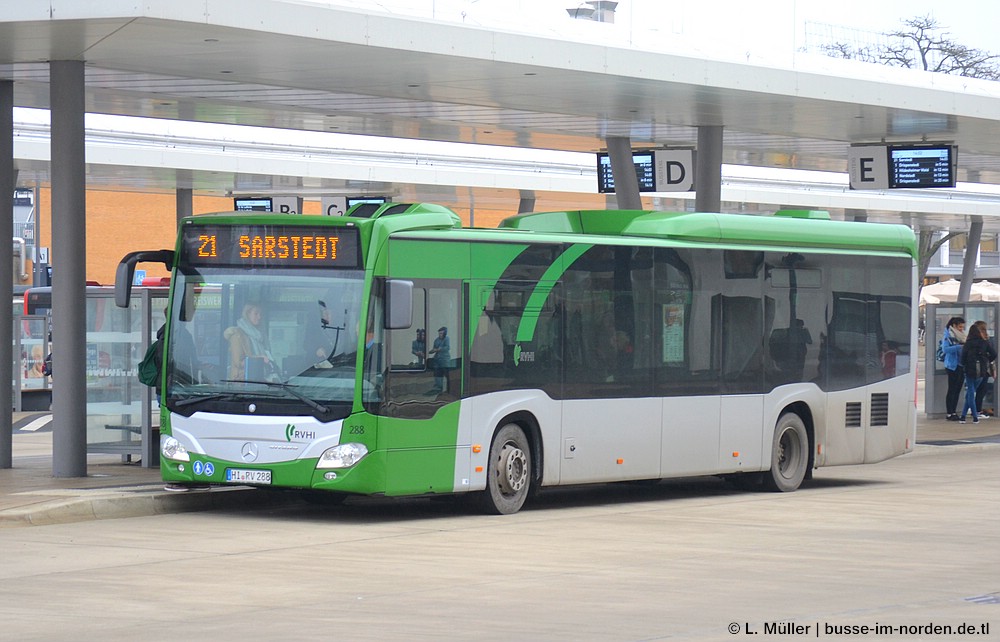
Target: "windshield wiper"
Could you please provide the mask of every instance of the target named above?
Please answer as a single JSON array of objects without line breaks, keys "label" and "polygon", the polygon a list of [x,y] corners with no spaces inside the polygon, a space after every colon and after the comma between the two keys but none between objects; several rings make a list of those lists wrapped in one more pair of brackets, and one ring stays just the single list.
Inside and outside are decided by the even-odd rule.
[{"label": "windshield wiper", "polygon": [[330,356],[325,359],[332,367],[342,366],[348,366],[353,367],[357,358],[357,351],[353,352],[345,352]]},{"label": "windshield wiper", "polygon": [[178,400],[171,403],[168,397],[168,404],[178,408],[202,402],[220,400],[234,400],[242,395],[235,393],[214,393],[216,394],[211,394],[196,396]]},{"label": "windshield wiper", "polygon": [[228,383],[244,383],[257,384],[280,388],[305,403],[310,407],[318,412],[325,414],[329,412],[329,408],[309,398],[296,390],[294,384],[261,380],[241,380],[227,379],[222,381]]}]

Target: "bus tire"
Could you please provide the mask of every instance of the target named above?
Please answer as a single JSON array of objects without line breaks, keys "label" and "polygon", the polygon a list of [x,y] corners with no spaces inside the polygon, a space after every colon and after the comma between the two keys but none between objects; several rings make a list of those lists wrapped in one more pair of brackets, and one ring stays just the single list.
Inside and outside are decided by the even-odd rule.
[{"label": "bus tire", "polygon": [[805,477],[809,464],[810,445],[807,430],[801,417],[793,412],[788,412],[781,415],[776,424],[772,445],[770,471],[765,474],[764,484],[767,489],[777,492],[794,492],[800,485]]},{"label": "bus tire", "polygon": [[528,496],[532,485],[532,479],[530,443],[523,429],[517,424],[509,423],[502,426],[496,433],[491,443],[487,468],[487,486],[481,496],[483,510],[490,514],[513,514],[520,510]]}]

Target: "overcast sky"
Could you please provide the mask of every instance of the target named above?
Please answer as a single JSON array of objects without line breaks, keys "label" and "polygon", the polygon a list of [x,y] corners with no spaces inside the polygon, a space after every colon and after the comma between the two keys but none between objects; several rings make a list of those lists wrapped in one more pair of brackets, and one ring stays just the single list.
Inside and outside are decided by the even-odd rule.
[{"label": "overcast sky", "polygon": [[[929,15],[934,18],[961,43],[1000,54],[1000,40],[997,29],[1000,24],[1000,3],[995,0],[952,0],[948,2],[921,0],[839,0],[832,2],[813,0],[776,0],[774,4],[792,7],[800,23],[806,20],[846,25],[877,31],[890,31],[902,26],[901,21],[908,18]],[[704,4],[732,6],[732,2],[708,2]],[[770,5],[772,0],[761,4]]]},{"label": "overcast sky", "polygon": [[[951,32],[955,39],[967,45],[1000,53],[997,31],[1000,20],[1000,4],[994,0],[954,0],[950,2],[915,0],[766,0],[754,3],[720,0],[684,1],[677,3],[654,0],[625,0],[620,6],[624,11],[631,4],[634,24],[653,22],[655,16],[669,16],[671,12],[667,10],[670,5],[681,6],[685,18],[684,29],[709,34],[716,29],[731,35],[755,33],[764,38],[773,37],[785,47],[791,47],[794,33],[795,44],[801,47],[807,21],[880,32],[890,31],[903,27],[902,20],[920,16],[930,15]],[[747,8],[758,8],[756,14]]]},{"label": "overcast sky", "polygon": [[[884,32],[902,28],[902,19],[931,15],[962,44],[1000,54],[1000,38],[997,33],[1000,22],[1000,3],[996,0],[953,0],[949,2],[922,0],[761,0],[754,2],[743,0],[619,0],[614,31],[639,34],[655,32],[664,40],[676,37],[701,39],[707,43],[757,52],[772,51],[789,54],[805,45],[806,23],[817,23],[876,32]],[[437,18],[504,25],[513,28],[549,28],[557,32],[567,25],[567,9],[583,5],[581,0],[368,0],[374,4],[435,13]],[[347,0],[354,4],[366,4],[365,0]]]},{"label": "overcast sky", "polygon": [[794,24],[801,32],[803,23],[810,21],[840,25],[875,31],[889,31],[901,26],[901,20],[917,16],[931,15],[968,45],[1000,51],[996,29],[1000,22],[1000,4],[994,0],[953,0],[949,2],[917,0],[766,0],[755,2],[732,0],[682,0],[674,3],[661,0],[622,0],[618,6],[624,20],[631,12],[634,25],[666,20],[680,12],[684,20],[684,29],[708,33],[715,29],[742,33],[755,32],[760,35],[787,38]]},{"label": "overcast sky", "polygon": [[[578,0],[330,0],[328,4],[441,19],[558,35],[564,32],[602,36],[611,28],[618,40],[628,42],[630,34],[645,33],[643,44],[696,42],[700,53],[742,56],[746,51],[758,58],[788,57],[806,44],[806,24],[835,26],[879,33],[901,28],[903,19],[932,14],[960,43],[1000,54],[1000,0],[953,0],[946,2],[916,0],[762,0],[619,0],[615,25],[598,25],[570,19],[565,9],[582,5]],[[246,140],[266,140],[274,130],[90,115],[87,127],[173,135]],[[48,124],[48,111],[18,109],[16,119],[22,123]],[[469,153],[459,144],[424,142],[424,148],[433,145],[438,153]],[[317,134],[307,133],[304,140],[281,138],[284,143],[309,146]],[[350,148],[360,144],[355,137],[328,134]],[[359,137],[367,145],[379,145],[378,138]],[[523,150],[510,150],[513,155],[523,155]],[[571,162],[560,156],[557,162]]]}]

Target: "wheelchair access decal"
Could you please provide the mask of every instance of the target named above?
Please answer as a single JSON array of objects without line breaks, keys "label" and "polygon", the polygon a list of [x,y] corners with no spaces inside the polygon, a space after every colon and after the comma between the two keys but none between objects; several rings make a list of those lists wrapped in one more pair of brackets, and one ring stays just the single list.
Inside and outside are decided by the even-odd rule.
[{"label": "wheelchair access decal", "polygon": [[197,459],[193,464],[193,471],[195,475],[213,476],[215,471],[214,464],[210,462],[203,462]]}]

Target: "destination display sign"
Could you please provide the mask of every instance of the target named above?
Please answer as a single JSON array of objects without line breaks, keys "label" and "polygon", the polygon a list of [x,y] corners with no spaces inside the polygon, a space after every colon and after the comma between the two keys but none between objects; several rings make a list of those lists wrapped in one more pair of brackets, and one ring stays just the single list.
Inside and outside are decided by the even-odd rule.
[{"label": "destination display sign", "polygon": [[181,251],[181,263],[194,266],[261,267],[317,267],[356,268],[361,266],[358,229],[352,228],[318,226],[312,227],[277,225],[187,225],[183,233]]},{"label": "destination display sign", "polygon": [[955,187],[955,148],[951,145],[938,145],[936,146],[890,146],[888,152],[889,188],[920,188]]}]

